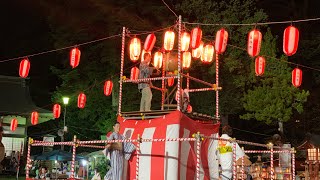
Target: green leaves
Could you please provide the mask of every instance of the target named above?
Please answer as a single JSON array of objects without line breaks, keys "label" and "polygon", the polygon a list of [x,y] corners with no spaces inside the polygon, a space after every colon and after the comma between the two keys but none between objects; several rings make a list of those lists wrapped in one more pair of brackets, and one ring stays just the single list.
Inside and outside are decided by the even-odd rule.
[{"label": "green leaves", "polygon": [[[67,107],[66,123],[72,133],[79,135],[81,139],[99,139],[100,135],[112,130],[112,124],[116,121],[117,115],[119,91],[118,85],[120,69],[121,37],[117,37],[103,41],[97,42],[87,45],[80,46],[81,54],[80,63],[77,68],[71,69],[69,64],[68,49],[60,54],[61,64],[50,68],[52,73],[59,77],[61,83],[52,96],[52,102],[62,102],[62,96],[70,96],[70,101]],[[46,12],[51,29],[51,33],[56,48],[89,41],[120,33],[123,25],[131,29],[144,31],[150,30],[168,23],[168,21],[163,21],[164,18],[168,20],[167,16],[167,8],[158,6],[160,2],[145,2],[141,0],[135,0],[134,2],[121,0],[117,1],[108,1],[104,2],[95,0],[80,3],[74,0],[67,2],[74,5],[68,6],[63,2],[42,1],[41,5],[51,10]],[[140,95],[137,88],[137,84],[127,84],[123,84],[122,111],[135,111],[139,109]],[[112,96],[106,97],[103,93],[104,80],[112,79],[114,84]],[[87,102],[84,109],[77,108],[77,97],[80,92],[84,92],[87,98]],[[129,77],[130,71],[130,67],[134,65],[128,58],[126,50],[125,53],[125,66],[124,75]],[[152,19],[163,24],[153,24]],[[69,17],[62,20],[61,22],[61,17]],[[86,129],[92,129],[94,133]]]},{"label": "green leaves", "polygon": [[[278,52],[276,44],[277,38],[273,36],[269,28],[265,26],[261,26],[255,27],[263,33],[263,40],[260,54],[266,58],[266,65],[265,74],[260,77],[255,76],[254,63],[255,59],[248,56],[246,52],[247,40],[247,33],[254,28],[253,26],[227,26],[226,29],[229,33],[229,38],[227,50],[225,54],[219,56],[220,72],[220,84],[223,88],[220,94],[220,111],[222,115],[233,114],[240,114],[240,119],[253,119],[270,124],[280,121],[289,121],[295,111],[301,113],[303,110],[303,103],[306,102],[309,92],[297,89],[291,85],[291,73],[292,69],[287,64],[288,59],[283,54],[280,58],[276,58]],[[263,22],[267,20],[267,16],[263,11],[256,8],[254,0],[248,0],[242,1],[238,0],[222,1],[208,1],[184,0],[177,3],[176,8],[181,11],[183,17],[188,17],[187,20],[191,22],[196,22],[217,24],[222,23],[231,23],[235,24],[242,23],[252,23]],[[214,113],[215,105],[215,98],[212,92],[198,94],[191,94],[191,101],[195,111]],[[204,32],[206,42],[214,41],[215,33],[222,26],[201,26]],[[215,71],[214,62],[209,68],[208,73],[197,73],[198,78],[206,80],[214,83]],[[200,66],[195,66],[191,71],[200,72],[208,67]],[[194,83],[190,85],[196,86]]]}]

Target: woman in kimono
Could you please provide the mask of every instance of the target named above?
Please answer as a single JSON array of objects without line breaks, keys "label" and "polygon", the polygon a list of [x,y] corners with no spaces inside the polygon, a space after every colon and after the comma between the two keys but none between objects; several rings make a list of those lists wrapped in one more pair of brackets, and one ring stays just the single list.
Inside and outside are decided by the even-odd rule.
[{"label": "woman in kimono", "polygon": [[[110,163],[111,167],[107,173],[104,178],[106,180],[121,180],[123,175],[124,160],[128,160],[130,158],[131,154],[135,149],[135,146],[131,143],[130,142],[122,143],[117,142],[115,143],[110,143],[106,146],[106,150],[110,153]],[[126,138],[121,134],[119,133],[120,129],[120,123],[116,122],[113,127],[114,131],[108,138],[108,140],[123,140]]]}]

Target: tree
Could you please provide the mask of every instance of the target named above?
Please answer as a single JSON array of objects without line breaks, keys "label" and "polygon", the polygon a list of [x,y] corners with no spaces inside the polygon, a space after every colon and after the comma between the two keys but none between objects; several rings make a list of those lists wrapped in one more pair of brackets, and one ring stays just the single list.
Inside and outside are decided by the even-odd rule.
[{"label": "tree", "polygon": [[[103,80],[110,78],[114,79],[115,84],[118,79],[120,52],[120,38],[101,42],[87,46],[79,46],[82,53],[80,66],[75,69],[71,69],[68,64],[68,51],[61,53],[58,57],[64,60],[61,65],[50,68],[61,78],[61,84],[57,89],[52,98],[54,102],[61,101],[62,96],[68,95],[72,96],[67,115],[67,125],[76,133],[82,134],[85,138],[97,138],[97,134],[87,132],[85,127],[89,127],[102,133],[111,129],[116,117],[116,103],[112,103],[117,98],[104,97],[102,91]],[[168,22],[163,20],[168,16],[163,16],[168,10],[164,11],[164,5],[159,8],[159,4],[152,2],[148,2],[142,6],[143,0],[136,0],[131,3],[122,0],[107,2],[94,0],[79,2],[75,1],[62,2],[41,1],[40,3],[44,10],[44,14],[48,16],[55,47],[61,47],[103,37],[121,32],[121,27],[124,26],[141,31],[154,29],[167,24],[176,18],[170,15]],[[247,119],[253,118],[250,114],[256,114],[258,110],[252,107],[255,103],[252,99],[268,89],[277,87],[289,90],[291,97],[297,98],[282,102],[276,107],[285,107],[281,109],[273,108],[270,115],[285,112],[285,116],[275,118],[270,116],[263,122],[270,123],[270,121],[286,120],[292,115],[292,109],[300,110],[307,93],[302,93],[298,96],[291,94],[300,92],[296,89],[292,89],[289,76],[290,72],[286,64],[275,64],[275,69],[285,67],[283,75],[277,77],[277,71],[270,71],[271,74],[262,79],[256,78],[253,74],[253,61],[241,47],[246,47],[246,34],[254,27],[242,26],[231,26],[227,27],[230,39],[227,52],[220,56],[220,62],[221,84],[223,88],[221,95],[221,111],[223,115],[240,114],[246,109],[247,113],[241,117]],[[173,3],[178,11],[183,15],[185,21],[211,23],[251,23],[265,21],[268,16],[261,10],[256,9],[253,0],[242,1],[238,0],[224,1],[204,1],[188,0],[186,1],[177,1]],[[206,92],[202,94],[196,94],[191,97],[194,109],[199,112],[212,114],[215,100],[211,92]],[[123,104],[130,104],[130,106],[124,106],[124,111],[137,110],[139,102],[136,85],[124,84],[125,88],[123,99]],[[196,61],[190,71],[196,77],[214,83],[215,68],[213,64],[204,66]],[[274,57],[276,50],[273,43],[275,41],[271,34],[265,26],[258,26],[263,33],[270,33],[264,41],[263,46],[272,48],[261,53]],[[86,108],[79,110],[76,106],[77,93],[84,91],[88,99]],[[203,25],[204,34],[209,34],[214,36],[206,36],[205,40],[212,41],[216,32],[221,26],[212,27]],[[125,68],[134,65],[126,57]],[[277,91],[272,91],[271,97],[281,98]],[[283,83],[277,84],[276,79],[287,78]],[[267,113],[263,112],[259,117],[263,117]],[[190,86],[197,88],[197,83]],[[126,70],[125,75],[130,75]],[[117,92],[112,93],[117,97]],[[82,124],[83,128],[77,125]],[[289,103],[293,104],[290,108]]]},{"label": "tree", "polygon": [[[190,0],[188,1],[181,1],[176,6],[183,16],[185,20],[190,22],[213,23],[247,23],[264,21],[267,17],[261,10],[257,11],[252,0],[242,2],[238,0],[226,1],[200,1]],[[241,112],[243,108],[241,98],[247,84],[251,84],[247,77],[250,70],[250,59],[244,50],[242,50],[229,45],[225,54],[220,56],[220,83],[223,89],[220,94],[220,104],[221,114],[225,115],[234,114]],[[228,44],[245,47],[246,43],[246,36],[249,30],[254,27],[240,26],[230,26],[225,27],[229,33],[229,39]],[[202,94],[196,94],[191,96],[192,100],[197,99],[199,103],[196,102],[196,109],[199,108],[200,112],[204,112],[212,114],[215,101],[214,95],[210,92],[206,92],[206,97],[210,96],[214,97],[205,101],[201,98]],[[193,71],[198,73],[197,77],[214,83],[215,68],[214,63],[209,66],[203,67],[203,65],[196,66]],[[202,26],[207,43],[214,42],[215,32],[223,26]]]},{"label": "tree", "polygon": [[[229,45],[226,53],[220,57],[221,66],[221,84],[223,88],[221,95],[221,113],[225,115],[232,114],[241,114],[244,109],[246,113],[240,117],[244,119],[249,119],[253,118],[259,121],[262,121],[268,124],[279,121],[288,121],[292,115],[292,110],[295,109],[299,112],[303,110],[302,105],[306,100],[308,93],[292,87],[290,75],[291,71],[287,64],[283,62],[278,62],[278,60],[268,60],[267,64],[266,74],[261,78],[254,77],[254,59],[250,58],[241,47],[246,47],[246,36],[250,29],[255,27],[241,26],[226,27],[230,38],[228,43]],[[221,1],[203,1],[190,0],[186,1],[179,1],[175,7],[187,18],[185,20],[192,22],[213,23],[255,23],[267,20],[267,15],[261,10],[256,9],[255,4],[253,0],[239,1],[241,0]],[[265,36],[263,41],[261,54],[270,57],[275,57],[277,50],[275,42],[276,40],[265,26],[258,27]],[[206,95],[206,102],[199,95],[195,95],[198,99],[196,107],[206,104],[212,112],[213,100],[209,101]],[[212,32],[216,32],[222,26],[201,26],[207,35]],[[215,72],[214,66],[209,67],[209,76],[198,73],[203,76],[202,79],[210,79]],[[284,57],[281,60],[286,61]]]},{"label": "tree", "polygon": [[[70,132],[78,135],[82,139],[97,139],[99,135],[112,130],[112,125],[116,120],[118,89],[117,85],[119,80],[121,43],[121,37],[118,37],[88,45],[80,46],[81,54],[81,59],[80,64],[76,69],[71,69],[68,58],[69,49],[57,55],[57,59],[63,59],[60,64],[51,67],[51,71],[60,78],[61,83],[52,97],[53,102],[61,102],[63,96],[69,96],[70,100],[67,111],[66,123]],[[97,0],[81,1],[81,2],[73,0],[66,2],[38,1],[50,24],[51,32],[55,47],[57,48],[101,38],[109,35],[120,34],[123,26],[140,31],[155,29],[167,23],[161,20],[164,16],[160,16],[165,8],[157,6],[157,3],[151,2],[144,3],[140,0],[129,2],[123,0],[103,2]],[[137,84],[124,84],[123,97],[123,111],[129,111],[138,110],[140,100],[138,95]],[[103,84],[105,79],[112,79],[115,86],[111,97],[105,97],[103,94]],[[80,92],[84,92],[87,97],[87,103],[84,109],[77,109],[77,97]],[[130,73],[130,67],[139,65],[130,62],[127,55],[127,51],[125,51],[125,68],[124,75],[129,77]],[[156,24],[156,28],[151,20],[162,23]],[[141,5],[147,5],[151,7],[146,8]],[[127,43],[130,38],[126,38]],[[158,9],[157,13],[153,12]]]},{"label": "tree", "polygon": [[245,94],[243,99],[244,103],[244,108],[248,112],[240,117],[243,119],[255,119],[259,121],[263,121],[268,124],[279,121],[281,122],[285,122],[290,120],[293,114],[293,110],[295,110],[299,113],[303,113],[303,103],[306,103],[309,92],[304,90],[300,90],[291,85],[291,73],[292,69],[288,67],[287,63],[287,59],[283,54],[279,59],[271,58],[277,56],[274,50],[276,46],[275,40],[272,36],[270,30],[264,35],[263,47],[262,45],[261,54],[263,55],[267,55],[267,63],[266,70],[265,74],[261,77],[255,77],[254,73],[254,66],[252,65],[251,77],[255,79],[254,86],[248,90]]}]

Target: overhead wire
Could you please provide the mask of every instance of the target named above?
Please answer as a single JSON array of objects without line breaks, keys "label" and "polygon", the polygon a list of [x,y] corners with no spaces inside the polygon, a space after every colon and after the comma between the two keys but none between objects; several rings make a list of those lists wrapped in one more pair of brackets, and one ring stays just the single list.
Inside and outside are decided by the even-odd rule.
[{"label": "overhead wire", "polygon": [[[159,32],[164,30],[169,29],[177,25],[175,24],[173,24],[173,25],[161,28],[156,30],[147,31],[131,30],[131,28],[127,34],[128,36],[132,35],[135,36],[144,35],[146,34]],[[139,32],[137,33],[130,33],[132,32]]]},{"label": "overhead wire", "polygon": [[[85,42],[67,46],[55,49],[44,51],[32,54],[25,55],[17,57],[1,60],[0,59],[0,64],[1,62],[5,62],[22,59],[23,58],[36,56],[50,53],[72,48],[81,46],[94,43],[121,36],[121,34],[116,34],[110,36]],[[176,24],[169,26],[165,27],[162,27],[158,29],[150,31],[144,31],[141,33],[136,34],[130,33],[126,34],[129,35],[141,35],[150,33],[154,32],[158,32],[162,31],[166,29],[172,28]],[[116,73],[111,76],[111,77],[100,82],[94,82],[94,83],[81,91],[86,92],[94,87],[94,86],[99,85],[107,80],[111,79],[114,77],[119,75],[121,73]],[[14,112],[4,111],[0,111],[0,112],[5,113],[13,113],[19,115],[23,115],[31,112]],[[38,107],[33,110],[38,110],[49,106],[55,103],[51,103],[40,107]],[[136,63],[127,68],[123,70],[126,71],[131,68],[135,66],[139,65],[139,63]],[[139,31],[137,30],[129,30],[132,31]],[[72,98],[74,96],[72,95],[71,95]],[[75,96],[78,94],[73,95]]]},{"label": "overhead wire", "polygon": [[68,127],[76,128],[77,129],[86,130],[93,131],[97,132],[97,130],[95,130],[87,128],[81,128],[76,126],[72,126],[68,125]]},{"label": "overhead wire", "polygon": [[41,137],[45,134],[55,131],[61,129],[59,128],[55,128],[50,130],[44,131],[42,131],[38,133],[33,133],[28,135],[28,136],[33,137]]},{"label": "overhead wire", "polygon": [[81,133],[80,133],[77,131],[71,128],[69,128],[70,130],[79,135],[84,137],[89,140],[93,140],[93,139],[86,136]]},{"label": "overhead wire", "polygon": [[162,1],[167,8],[174,14],[177,19],[178,17],[178,16],[169,6],[164,0],[162,0]]},{"label": "overhead wire", "polygon": [[[305,68],[313,70],[318,71],[320,72],[320,69],[315,68],[308,66],[292,62],[284,60],[284,59],[279,58],[271,56],[266,55],[262,55],[265,57],[270,58],[277,60],[278,60],[285,63],[294,65],[296,66]],[[228,44],[228,46],[238,49],[245,51],[248,51],[244,48],[243,48],[230,44]]]},{"label": "overhead wire", "polygon": [[[273,59],[278,60],[285,63],[297,66],[298,67],[302,67],[307,69],[314,70],[320,72],[320,69],[304,65],[288,61],[287,61],[283,59],[271,56],[266,55],[262,55],[262,56]],[[247,51],[247,49],[245,48],[240,47],[235,45],[233,45],[229,43],[226,45],[229,46],[233,48],[245,51]],[[211,41],[213,40],[206,39],[208,38],[202,38],[210,42]],[[208,36],[211,37],[213,36]],[[206,37],[208,37],[207,35]]]},{"label": "overhead wire", "polygon": [[210,26],[247,26],[264,25],[281,24],[297,23],[300,22],[318,21],[320,20],[320,17],[316,17],[318,18],[301,19],[299,20],[295,20],[277,21],[266,22],[248,23],[200,23],[184,22],[182,23],[193,25]]},{"label": "overhead wire", "polygon": [[271,137],[271,135],[264,134],[250,131],[245,130],[233,127],[231,128],[239,131],[248,133],[262,136]]},{"label": "overhead wire", "polygon": [[106,37],[94,40],[82,43],[77,44],[64,47],[50,50],[37,53],[25,55],[17,57],[1,60],[0,59],[0,63],[9,61],[21,59],[23,58],[36,56],[50,53],[59,51],[67,49],[70,49],[75,47],[89,44],[101,41],[105,41],[104,40],[112,38],[121,36],[121,34],[115,34],[117,35],[113,35]]},{"label": "overhead wire", "polygon": [[[106,40],[112,38],[119,37],[122,35],[120,34],[116,34],[110,36],[86,42],[68,46],[60,48],[50,50],[32,54],[25,55],[17,57],[1,60],[0,59],[0,63],[20,59],[27,57],[31,57],[41,55],[71,48],[89,44]],[[251,25],[260,25],[277,24],[294,23],[301,22],[316,21],[320,20],[320,18],[311,18],[309,19],[304,19],[289,21],[278,21],[270,22],[254,23],[236,24],[232,23],[228,24],[219,23],[214,24],[204,23],[198,23],[182,22],[185,24],[208,25],[206,26],[213,25],[213,26],[220,25],[230,26]],[[317,71],[320,71],[320,69],[315,68],[295,63],[283,60],[275,57],[267,56],[265,57],[267,57],[279,60],[287,63]],[[158,32],[176,26],[176,24],[175,24],[168,27],[166,27],[151,31],[141,31],[141,33],[133,34],[135,33],[127,33],[130,35],[140,35],[147,34],[153,32]],[[166,4],[164,0],[162,0],[162,1],[171,12],[177,17],[178,17],[176,13]],[[228,44],[228,46],[246,51],[246,49],[239,47],[234,45]],[[95,83],[90,86],[83,91],[90,89],[96,85],[96,83]],[[137,30],[130,30],[134,32],[140,32]],[[133,64],[130,68],[137,65],[138,64]],[[51,103],[43,107],[45,107],[50,105],[53,103]],[[111,78],[117,75],[117,74],[111,76]],[[97,84],[99,84],[105,81],[105,80],[99,83]],[[124,69],[126,70],[129,68]]]}]

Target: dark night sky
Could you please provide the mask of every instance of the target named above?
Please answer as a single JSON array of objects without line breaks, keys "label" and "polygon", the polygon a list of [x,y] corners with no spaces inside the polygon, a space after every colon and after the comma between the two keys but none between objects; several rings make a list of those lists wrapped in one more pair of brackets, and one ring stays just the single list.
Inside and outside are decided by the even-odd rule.
[{"label": "dark night sky", "polygon": [[[52,42],[50,38],[49,29],[46,18],[42,16],[42,14],[40,10],[27,1],[11,0],[13,1],[0,1],[0,13],[1,31],[0,57],[0,61],[6,59],[18,57],[53,49]],[[31,80],[29,80],[32,98],[39,107],[50,104],[50,92],[52,92],[58,82],[56,78],[50,73],[49,67],[58,63],[57,58],[55,53],[46,54],[38,56],[30,57],[31,67],[29,76]],[[18,76],[18,69],[20,60],[12,60],[14,61],[2,62],[0,66],[0,75]]]}]

